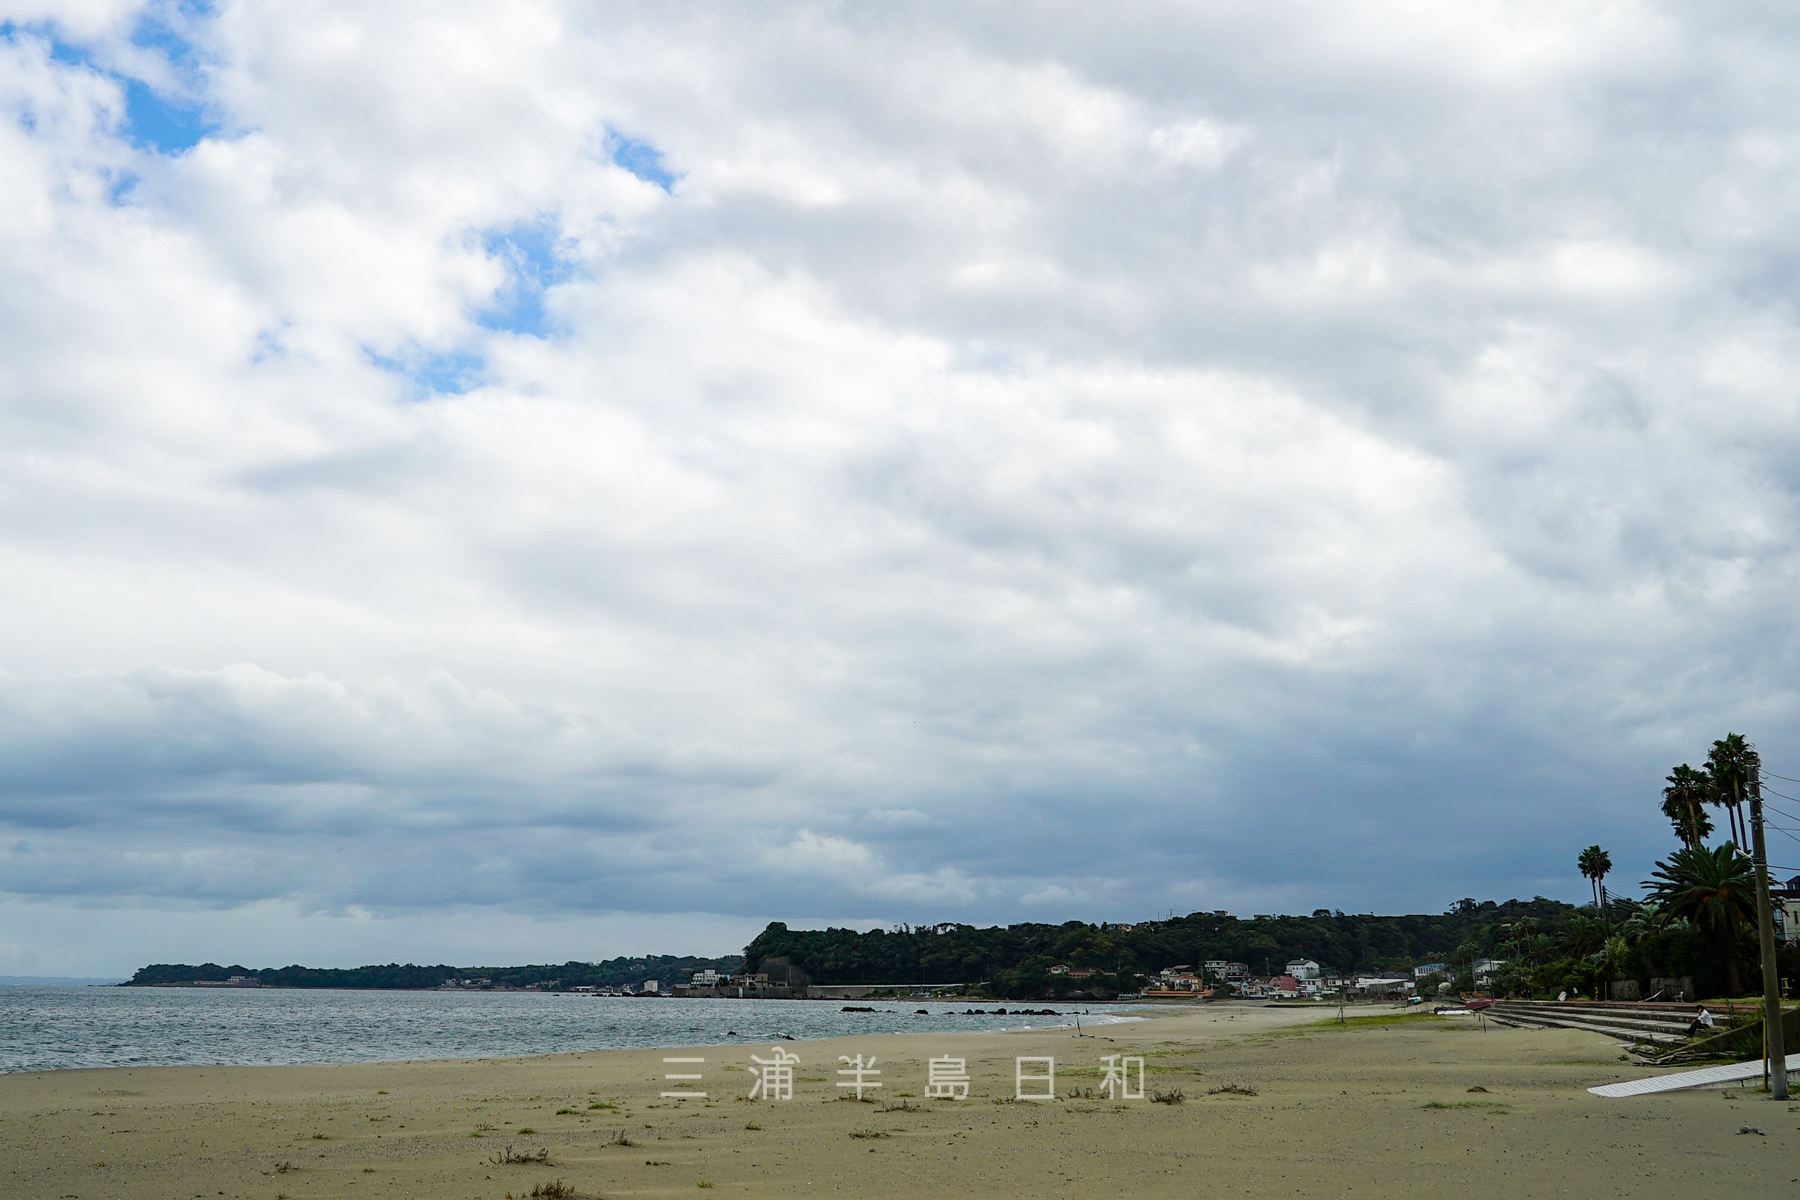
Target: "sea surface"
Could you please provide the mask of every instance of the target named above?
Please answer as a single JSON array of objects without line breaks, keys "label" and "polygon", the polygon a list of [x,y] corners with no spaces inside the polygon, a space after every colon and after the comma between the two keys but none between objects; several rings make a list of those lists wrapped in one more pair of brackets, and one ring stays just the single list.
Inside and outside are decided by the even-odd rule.
[{"label": "sea surface", "polygon": [[[769,1042],[783,1036],[806,1039],[898,1032],[971,1031],[1111,1023],[1133,1019],[1103,1006],[1030,1004],[1030,1009],[1055,1008],[1059,1016],[1013,1015],[1011,1004],[921,1001],[817,1001],[617,998],[526,992],[367,991],[311,989],[221,989],[15,986],[0,988],[0,1072],[145,1065],[273,1065],[539,1055],[602,1049]],[[842,1013],[845,1003],[875,1008],[875,1013]],[[966,1008],[987,1009],[983,1015],[962,1015]]]}]

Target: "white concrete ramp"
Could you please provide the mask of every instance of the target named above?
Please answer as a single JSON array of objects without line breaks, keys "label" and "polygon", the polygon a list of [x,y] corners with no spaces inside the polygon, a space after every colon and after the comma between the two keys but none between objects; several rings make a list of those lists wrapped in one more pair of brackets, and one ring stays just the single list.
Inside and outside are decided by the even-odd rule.
[{"label": "white concrete ramp", "polygon": [[[1765,1063],[1759,1059],[1743,1063],[1716,1066],[1589,1088],[1590,1093],[1605,1097],[1623,1097],[1701,1088],[1720,1088],[1743,1084],[1761,1087]],[[1800,1082],[1796,1077],[1800,1073],[1790,1068],[1789,1077],[1791,1083]]]}]

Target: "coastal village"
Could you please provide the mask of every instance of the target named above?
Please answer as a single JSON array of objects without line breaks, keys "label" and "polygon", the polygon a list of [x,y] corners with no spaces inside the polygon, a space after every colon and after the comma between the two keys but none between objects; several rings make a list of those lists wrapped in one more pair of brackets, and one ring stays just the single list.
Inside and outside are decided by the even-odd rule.
[{"label": "coastal village", "polygon": [[[1319,1000],[1397,1000],[1449,991],[1450,966],[1442,963],[1425,964],[1402,976],[1391,973],[1342,977],[1324,970],[1318,963],[1305,959],[1288,962],[1280,974],[1258,977],[1242,962],[1207,961],[1199,973],[1185,963],[1161,972],[1140,993],[1122,993],[1115,1000],[1191,1000],[1230,996],[1254,999]],[[681,984],[648,979],[641,987],[582,985],[565,988],[555,979],[514,988],[483,977],[466,977],[445,981],[439,991],[565,991],[581,995],[625,997],[788,999],[848,999],[887,994],[924,998],[952,998],[969,989],[969,984],[917,984],[817,985],[763,972],[729,975],[705,969]],[[1050,971],[1076,985],[1098,973],[1090,969],[1058,965]],[[1474,965],[1478,986],[1484,986],[1504,964],[1504,960],[1482,960]],[[253,980],[233,979],[230,986],[256,986]],[[1078,986],[1068,995],[1086,999]]]},{"label": "coastal village", "polygon": [[[1306,958],[1287,962],[1280,973],[1255,976],[1247,963],[1209,959],[1198,970],[1185,963],[1160,971],[1141,992],[1113,995],[1116,1000],[1187,1001],[1230,997],[1273,1000],[1407,1001],[1415,996],[1426,998],[1450,993],[1453,970],[1447,963],[1426,963],[1405,972],[1341,976]],[[972,985],[950,984],[812,985],[797,968],[732,975],[706,970],[694,973],[687,982],[664,985],[662,980],[647,980],[640,988],[580,985],[566,990],[594,996],[647,996],[713,998],[841,1000],[888,996],[938,999],[953,998],[973,989]],[[1091,969],[1058,964],[1049,971],[1075,985],[1064,995],[1074,999],[1099,999],[1084,992],[1080,984],[1100,973]],[[1482,959],[1472,965],[1477,987],[1486,987],[1505,965],[1504,959]],[[445,990],[495,988],[491,979],[448,980]],[[523,990],[560,990],[555,980]]]}]

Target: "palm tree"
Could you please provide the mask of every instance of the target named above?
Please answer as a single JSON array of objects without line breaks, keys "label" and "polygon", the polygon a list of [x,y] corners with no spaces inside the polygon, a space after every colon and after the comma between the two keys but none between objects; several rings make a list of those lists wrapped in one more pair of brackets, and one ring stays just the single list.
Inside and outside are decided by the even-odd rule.
[{"label": "palm tree", "polygon": [[1639,903],[1626,901],[1628,914],[1622,922],[1618,932],[1628,945],[1634,944],[1672,922],[1661,904],[1653,902]]},{"label": "palm tree", "polygon": [[1573,915],[1562,930],[1558,952],[1561,957],[1580,958],[1602,949],[1608,938],[1600,920]]},{"label": "palm tree", "polygon": [[1713,823],[1705,810],[1708,804],[1716,802],[1710,775],[1683,763],[1674,768],[1667,778],[1662,809],[1673,824],[1678,837],[1689,847],[1699,847],[1713,831]]},{"label": "palm tree", "polygon": [[1742,991],[1737,964],[1736,937],[1739,922],[1754,920],[1754,876],[1750,860],[1734,844],[1726,843],[1714,848],[1683,848],[1657,864],[1652,879],[1644,882],[1647,900],[1659,902],[1666,917],[1687,918],[1713,933],[1726,967],[1729,991],[1734,995]]},{"label": "palm tree", "polygon": [[1604,919],[1603,888],[1603,880],[1612,868],[1610,856],[1597,844],[1584,849],[1578,857],[1578,866],[1582,874],[1589,879],[1592,885],[1596,914]]},{"label": "palm tree", "polygon": [[1718,798],[1715,802],[1725,804],[1730,815],[1734,840],[1739,847],[1746,844],[1741,805],[1753,795],[1760,795],[1760,757],[1754,746],[1740,734],[1728,733],[1725,738],[1715,741],[1707,759],[1707,768]]},{"label": "palm tree", "polygon": [[1523,916],[1503,928],[1510,935],[1516,957],[1522,961],[1529,961],[1533,945],[1540,929],[1540,922],[1533,916]]}]

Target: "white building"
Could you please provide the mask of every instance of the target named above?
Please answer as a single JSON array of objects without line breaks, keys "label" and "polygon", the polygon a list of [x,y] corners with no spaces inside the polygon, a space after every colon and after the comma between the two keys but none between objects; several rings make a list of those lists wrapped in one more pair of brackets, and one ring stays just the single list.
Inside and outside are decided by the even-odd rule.
[{"label": "white building", "polygon": [[1250,978],[1250,968],[1246,963],[1224,960],[1207,960],[1204,964],[1204,972],[1211,980],[1221,980],[1239,987]]},{"label": "white building", "polygon": [[1784,886],[1771,888],[1772,913],[1777,937],[1784,941],[1800,941],[1800,875],[1788,880]]},{"label": "white building", "polygon": [[1445,963],[1432,963],[1415,966],[1413,970],[1414,979],[1421,979],[1434,974],[1445,977],[1450,977],[1453,973]]},{"label": "white building", "polygon": [[1320,965],[1312,960],[1296,960],[1286,963],[1285,974],[1291,976],[1297,981],[1307,981],[1319,979],[1321,972]]}]

